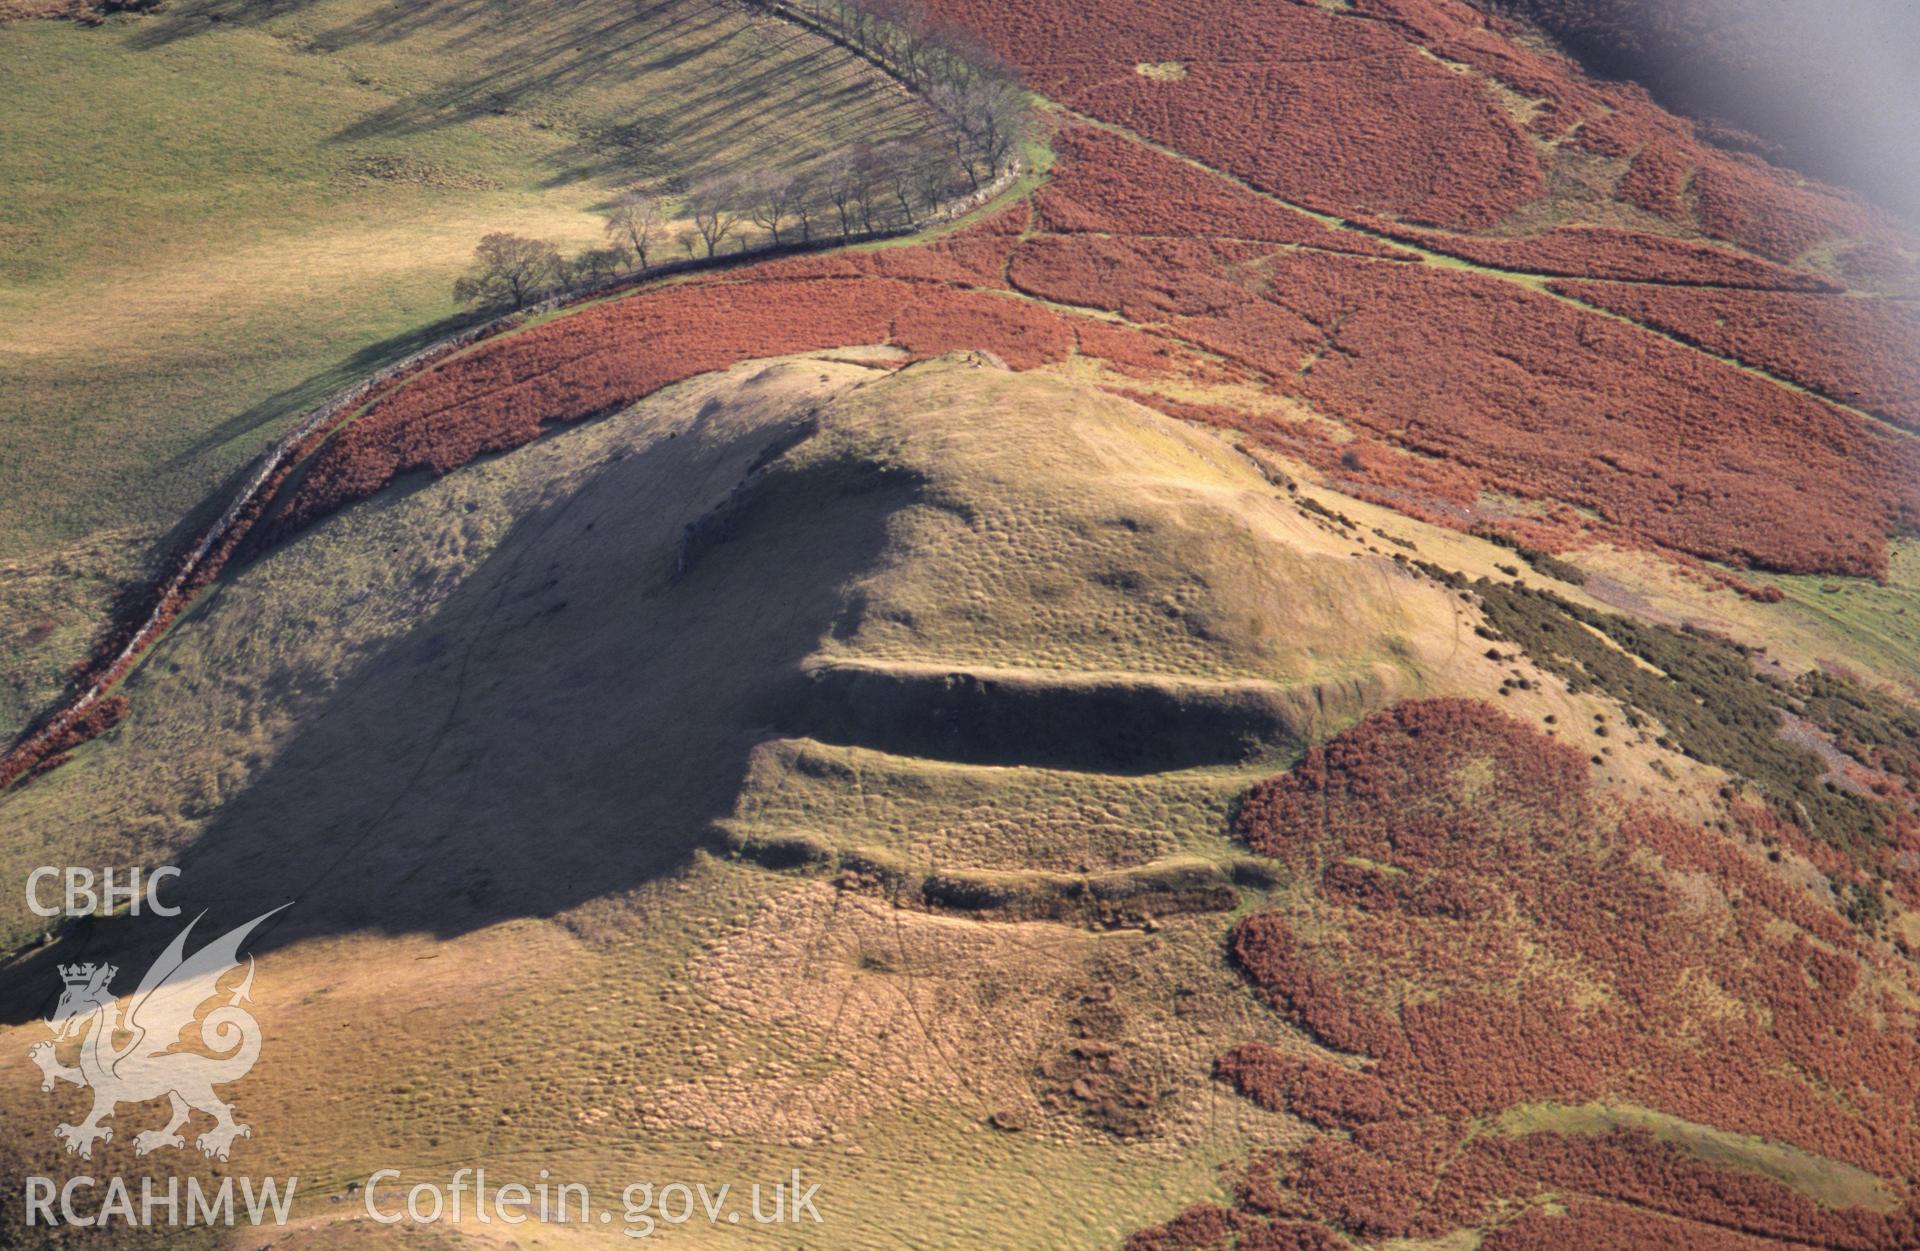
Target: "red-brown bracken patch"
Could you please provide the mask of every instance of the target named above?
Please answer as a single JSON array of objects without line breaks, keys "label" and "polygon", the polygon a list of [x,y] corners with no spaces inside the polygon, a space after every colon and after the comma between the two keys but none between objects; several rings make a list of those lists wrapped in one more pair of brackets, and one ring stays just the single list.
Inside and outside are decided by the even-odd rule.
[{"label": "red-brown bracken patch", "polygon": [[[1510,283],[1476,274],[1424,272],[1413,267],[1300,254],[1275,267],[1270,297],[1333,331],[1330,345],[1298,387],[1323,410],[1406,447],[1483,473],[1490,485],[1514,495],[1575,503],[1644,540],[1699,556],[1792,571],[1884,572],[1885,535],[1920,521],[1920,459],[1910,441],[1888,436],[1871,424],[1616,321],[1599,318]],[[1808,516],[1808,498],[1821,500],[1825,516]]]},{"label": "red-brown bracken patch", "polygon": [[1117,312],[1138,323],[1161,323],[1180,316],[1227,315],[1255,299],[1266,280],[1254,264],[1266,254],[1260,245],[1165,238],[1148,239],[1082,235],[1038,237],[1022,245],[1014,254],[1007,274],[1013,289],[1051,301]]},{"label": "red-brown bracken patch", "polygon": [[1671,1217],[1626,1205],[1578,1196],[1560,1204],[1561,1212],[1542,1206],[1527,1209],[1509,1223],[1495,1227],[1480,1244],[1481,1251],[1638,1251],[1642,1248],[1683,1247],[1691,1251],[1779,1251],[1780,1242],[1708,1224]]},{"label": "red-brown bracken patch", "polygon": [[[1798,572],[1825,571],[1877,575],[1885,569],[1885,536],[1920,519],[1920,453],[1872,424],[1634,328],[1488,276],[1300,251],[1267,264],[1265,291],[1229,309],[1171,320],[1173,333],[1264,374],[1276,390],[1309,399],[1319,411],[1383,440],[1475,475],[1483,485],[1523,498],[1557,500],[1583,507],[1637,540],[1707,558]],[[1824,515],[1808,515],[1808,498],[1820,499]]]},{"label": "red-brown bracken patch", "polygon": [[[984,0],[935,0],[934,11],[973,29],[1005,58],[1025,68],[1037,89],[1077,109],[1120,124],[1278,195],[1333,213],[1376,212],[1461,228],[1489,224],[1541,192],[1542,178],[1526,132],[1502,110],[1492,92],[1417,50],[1410,41],[1379,23],[1351,20],[1311,7],[1204,0],[1178,6],[1104,5],[1055,0],[987,4]],[[1136,72],[1136,65],[1172,61],[1186,69],[1176,81],[1157,81]]]},{"label": "red-brown bracken patch", "polygon": [[1233,238],[1292,244],[1365,255],[1407,257],[1411,254],[1353,232],[1336,230],[1207,171],[1182,162],[1125,137],[1088,126],[1066,127],[1053,138],[1059,159],[1050,182],[1035,196],[1041,225],[1049,232],[1156,236]]},{"label": "red-brown bracken patch", "polygon": [[1468,1133],[1469,1123],[1530,1103],[1635,1105],[1849,1162],[1889,1180],[1908,1177],[1919,1154],[1920,1058],[1911,1008],[1865,973],[1911,982],[1911,968],[1888,963],[1834,913],[1723,833],[1639,811],[1610,815],[1589,792],[1580,754],[1475,701],[1439,700],[1400,704],[1311,750],[1295,768],[1248,791],[1236,814],[1234,833],[1310,889],[1247,917],[1231,934],[1231,954],[1258,994],[1321,1044],[1354,1058],[1339,1064],[1247,1042],[1220,1057],[1216,1073],[1259,1104],[1338,1133],[1253,1163],[1238,1200],[1243,1219],[1313,1220],[1363,1239],[1438,1237],[1552,1196],[1577,1199],[1561,1226],[1533,1216],[1503,1236],[1522,1249],[1561,1232],[1599,1247],[1658,1231],[1729,1249],[1786,1243],[1860,1249],[1906,1246],[1920,1229],[1913,1209],[1823,1207],[1787,1185],[1634,1130],[1593,1135]]},{"label": "red-brown bracken patch", "polygon": [[1326,1062],[1290,1056],[1259,1043],[1245,1043],[1222,1055],[1216,1063],[1215,1075],[1232,1083],[1240,1093],[1269,1110],[1288,1112],[1322,1128],[1339,1128],[1381,1120],[1404,1111],[1389,1088],[1370,1073],[1343,1068]]},{"label": "red-brown bracken patch", "polygon": [[596,306],[479,347],[388,393],[317,453],[278,521],[283,528],[297,527],[377,490],[399,474],[420,471],[443,473],[482,455],[526,444],[548,424],[578,420],[629,405],[663,386],[755,356],[776,355],[854,344],[896,342],[922,358],[958,348],[991,349],[1017,368],[1032,368],[1069,356],[1075,343],[1072,327],[1056,315],[1030,303],[935,283],[892,278],[792,278],[677,286]]}]

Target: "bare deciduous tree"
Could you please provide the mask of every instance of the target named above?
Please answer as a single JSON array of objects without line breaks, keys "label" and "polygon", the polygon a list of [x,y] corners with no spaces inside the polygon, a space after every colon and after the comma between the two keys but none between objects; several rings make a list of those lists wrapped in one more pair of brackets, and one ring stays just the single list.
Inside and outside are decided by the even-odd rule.
[{"label": "bare deciduous tree", "polygon": [[1028,108],[1021,90],[1012,79],[981,73],[963,86],[944,84],[929,94],[930,100],[951,124],[955,152],[974,187],[980,186],[983,171],[988,181],[1010,163],[1024,135]]},{"label": "bare deciduous tree", "polygon": [[475,249],[475,267],[455,282],[453,297],[460,304],[522,308],[556,285],[565,274],[565,264],[554,243],[497,231],[484,236]]},{"label": "bare deciduous tree", "polygon": [[1010,164],[1023,137],[1028,114],[1027,102],[1021,89],[1012,78],[994,75],[979,79],[969,87],[967,94],[970,110],[969,133],[975,137],[988,163],[990,176],[994,176]]},{"label": "bare deciduous tree", "polygon": [[887,177],[886,155],[883,149],[860,143],[854,150],[852,161],[852,192],[863,232],[872,233],[875,229],[876,212],[882,205]]},{"label": "bare deciduous tree", "polygon": [[914,193],[918,185],[917,174],[922,155],[914,145],[904,141],[896,141],[877,150],[876,156],[886,188],[899,206],[905,222],[908,226],[913,225],[916,218],[914,207]]},{"label": "bare deciduous tree", "polygon": [[801,233],[802,242],[810,242],[813,219],[818,210],[815,198],[815,187],[812,179],[804,176],[795,179],[793,198],[792,216]]},{"label": "bare deciduous tree", "polygon": [[865,0],[864,6],[871,14],[875,23],[873,42],[876,53],[894,69],[910,88],[919,90],[930,67],[929,55],[934,46],[929,38],[932,26],[921,0]]},{"label": "bare deciduous tree", "polygon": [[[879,63],[926,100],[944,122],[957,167],[976,190],[1015,162],[1029,123],[1029,104],[1016,70],[963,27],[929,16],[925,0],[779,0],[778,6],[829,29],[849,46]],[[934,202],[927,181],[892,168],[867,170],[872,185],[864,185],[857,168],[842,165],[836,167],[824,186],[826,201],[836,209],[843,237],[851,234],[854,220],[871,232],[879,205],[890,199],[913,219],[912,189],[928,210]],[[772,7],[776,0],[747,0]]]},{"label": "bare deciduous tree", "polygon": [[976,141],[960,123],[964,113],[964,90],[950,82],[934,85],[926,94],[930,104],[947,122],[947,134],[956,163],[965,174],[974,189],[979,188],[982,161]]},{"label": "bare deciduous tree", "polygon": [[[964,27],[930,17],[924,0],[785,0],[785,6],[832,30],[852,48],[882,63],[911,89],[920,93],[945,121],[959,165],[976,188],[1012,164],[1025,134],[1029,107],[1015,70]],[[859,196],[847,195],[846,203],[859,203]],[[839,201],[829,186],[829,199]]]},{"label": "bare deciduous tree", "polygon": [[919,154],[913,170],[913,179],[924,213],[930,215],[938,211],[945,201],[954,182],[954,167],[944,154],[934,149],[923,149]]},{"label": "bare deciduous tree", "polygon": [[857,187],[859,178],[857,154],[851,148],[835,154],[830,163],[825,178],[826,199],[835,212],[842,242],[847,242],[851,235],[858,211]]},{"label": "bare deciduous tree", "polygon": [[795,219],[797,206],[804,195],[804,188],[792,177],[774,171],[770,171],[752,180],[750,216],[753,222],[769,232],[773,247],[781,246],[781,228]]},{"label": "bare deciduous tree", "polygon": [[650,251],[658,239],[664,220],[657,201],[636,187],[620,193],[604,216],[604,233],[610,239],[620,244],[630,253],[638,267],[644,269],[648,264]]},{"label": "bare deciduous tree", "polygon": [[748,198],[735,178],[721,176],[708,179],[695,187],[688,198],[693,212],[695,227],[708,257],[714,257],[723,242],[738,228]]}]

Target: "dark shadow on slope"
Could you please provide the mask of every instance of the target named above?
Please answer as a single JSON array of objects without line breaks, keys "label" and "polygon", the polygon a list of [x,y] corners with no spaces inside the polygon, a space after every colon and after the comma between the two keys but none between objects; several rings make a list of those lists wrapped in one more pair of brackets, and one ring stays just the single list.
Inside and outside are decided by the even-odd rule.
[{"label": "dark shadow on slope", "polygon": [[[571,141],[547,158],[547,187],[587,180],[657,178],[675,169],[755,168],[769,160],[792,160],[770,148],[773,135],[740,123],[760,116],[815,117],[823,148],[837,135],[867,134],[881,119],[891,101],[858,80],[828,88],[826,74],[849,63],[845,53],[793,27],[742,23],[736,10],[695,0],[661,0],[635,5],[595,4],[530,12],[505,0],[438,0],[430,4],[382,7],[304,38],[299,48],[316,56],[351,54],[355,48],[414,40],[493,48],[472,70],[439,84],[412,91],[334,133],[331,141],[347,149],[457,127],[491,116],[518,115]],[[234,26],[265,27],[310,6],[313,0],[286,0],[257,4],[233,0],[209,0],[172,7],[140,23],[127,40],[138,51]],[[619,88],[688,66],[702,61],[699,75],[672,78],[672,88],[636,106],[598,114],[584,105],[601,87]]]},{"label": "dark shadow on slope", "polygon": [[[676,579],[683,524],[705,509],[695,487],[722,498],[783,430],[763,431],[716,450],[694,431],[604,464],[582,489],[526,518],[413,629],[344,673],[323,696],[285,700],[299,730],[268,768],[221,807],[198,842],[179,856],[178,902],[210,935],[295,900],[251,945],[258,954],[300,938],[357,931],[462,934],[512,918],[549,916],[676,871],[732,806],[752,748],[784,713],[777,704],[799,664],[834,626],[847,580],[869,567],[882,548],[889,515],[915,498],[918,480],[843,461],[797,471],[781,461],[762,473],[732,533]],[[0,1017],[15,1022],[49,1010],[60,986],[54,963],[111,959],[129,987],[184,919],[130,918],[80,926],[0,974]],[[295,691],[311,678],[284,666],[261,675],[262,685]],[[190,613],[190,622],[220,610],[218,590]],[[147,661],[164,672],[170,644]],[[393,507],[396,496],[363,507]]]},{"label": "dark shadow on slope", "polygon": [[[203,456],[272,424],[315,409],[329,397],[408,356],[497,315],[492,309],[459,313],[363,347],[332,366],[233,415],[158,465],[155,473],[184,472]],[[157,584],[193,549],[256,473],[266,445],[256,442],[260,452],[226,473],[217,485],[159,535],[146,543],[138,560],[144,575],[124,586],[114,598],[96,629],[95,642],[122,637],[148,618],[157,598]],[[14,745],[35,733],[76,694],[84,679],[76,677],[51,704],[36,710],[13,735],[0,735],[0,747]]]},{"label": "dark shadow on slope", "polygon": [[1297,709],[1287,704],[1282,691],[1259,683],[1213,687],[1173,681],[1098,679],[1073,675],[944,673],[824,665],[795,680],[793,732],[828,742],[971,764],[1142,774],[1197,767],[1243,764],[1298,747],[1304,738]]},{"label": "dark shadow on slope", "polygon": [[94,663],[101,655],[115,652],[128,636],[149,617],[159,597],[159,587],[217,519],[257,469],[258,460],[249,460],[226,474],[215,488],[160,534],[140,543],[135,576],[119,584],[103,613],[91,623],[92,631],[83,654],[66,657],[65,679],[56,698],[36,705],[15,731],[0,733],[0,750],[12,749],[42,731],[94,678]]}]

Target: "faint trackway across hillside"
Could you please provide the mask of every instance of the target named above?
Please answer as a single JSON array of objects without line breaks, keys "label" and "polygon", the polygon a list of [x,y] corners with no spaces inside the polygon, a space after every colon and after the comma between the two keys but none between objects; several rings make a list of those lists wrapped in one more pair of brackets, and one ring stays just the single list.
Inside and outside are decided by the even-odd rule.
[{"label": "faint trackway across hillside", "polygon": [[[1338,216],[1315,210],[1264,190],[1239,177],[1129,129],[1051,101],[1050,106],[1081,125],[1111,133],[1222,180],[1243,191],[1337,231],[1372,240],[1418,255],[1420,262],[1377,258],[1387,264],[1432,264],[1459,269],[1506,281],[1570,306],[1633,327],[1790,392],[1821,401],[1905,439],[1920,440],[1920,436],[1873,413],[1738,358],[1715,351],[1694,341],[1550,289],[1550,283],[1571,279],[1566,275],[1499,267],[1459,256],[1397,235],[1371,229]],[[1648,280],[1584,278],[1580,281],[1682,288],[1721,289],[1719,284]]]}]

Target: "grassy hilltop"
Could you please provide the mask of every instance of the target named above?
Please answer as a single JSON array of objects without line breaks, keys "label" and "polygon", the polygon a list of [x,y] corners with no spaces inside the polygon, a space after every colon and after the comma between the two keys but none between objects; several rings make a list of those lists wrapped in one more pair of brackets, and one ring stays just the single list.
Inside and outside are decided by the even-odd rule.
[{"label": "grassy hilltop", "polygon": [[[1212,1166],[1276,1132],[1276,1118],[1228,1104],[1205,1077],[1213,1038],[1264,1028],[1216,953],[1237,896],[1221,824],[1230,796],[1305,740],[1402,694],[1488,681],[1495,667],[1458,645],[1448,596],[1330,534],[1220,442],[1077,383],[948,359],[887,375],[885,352],[740,366],[666,391],[628,413],[340,516],[254,565],[197,606],[134,680],[142,714],[79,761],[9,798],[1,860],[12,874],[50,840],[104,862],[166,849],[217,912],[235,898],[297,896],[299,917],[262,948],[261,1002],[281,1058],[256,1079],[261,1155],[311,1178],[316,1200],[381,1163],[428,1170],[455,1156],[507,1171],[530,1159],[600,1185],[661,1169],[757,1177],[789,1157],[826,1179],[837,1237],[858,1245],[1028,1244],[1099,1245],[1213,1187]],[[1088,1037],[1135,1058],[1131,1076],[1080,1085]],[[1090,881],[1131,924],[1110,936],[1081,922]],[[48,1099],[29,1083],[5,1088],[7,1119],[40,1117]],[[17,1173],[57,1144],[34,1134],[5,1163]],[[971,1205],[933,1203],[927,1178],[975,1192]],[[40,1031],[33,1021],[0,1030],[0,1047],[25,1048]],[[1070,1195],[1014,1184],[1035,1175],[1075,1178]],[[390,1033],[397,997],[411,1000],[404,1041]],[[33,929],[11,901],[9,947]],[[530,1088],[529,1045],[553,1057]],[[978,1137],[994,1113],[1021,1131]],[[867,874],[864,888],[836,890],[839,871]],[[1117,993],[1112,1012],[1073,1008]]]},{"label": "grassy hilltop", "polygon": [[[386,1165],[423,1180],[480,1162],[499,1183],[544,1167],[610,1196],[635,1177],[757,1178],[797,1164],[825,1185],[833,1239],[846,1245],[1107,1246],[1199,1199],[1226,1197],[1217,1166],[1301,1141],[1298,1122],[1238,1098],[1208,1074],[1224,1046],[1295,1037],[1221,957],[1231,926],[1258,909],[1312,907],[1313,879],[1228,839],[1235,797],[1328,736],[1396,700],[1499,693],[1501,710],[1555,733],[1618,715],[1604,691],[1573,692],[1525,657],[1486,653],[1479,610],[1392,558],[1411,542],[1452,565],[1491,571],[1502,550],[1325,495],[1362,522],[1283,491],[1226,443],[1065,376],[1010,373],[965,353],[894,372],[896,350],[850,349],[739,366],[665,389],[622,414],[355,507],[236,571],[196,605],[128,683],[134,716],[66,767],[7,797],[0,867],[17,877],[51,842],[87,863],[178,862],[188,912],[298,901],[261,947],[255,1008],[276,1050],[246,1081],[248,1169],[301,1173],[300,1246],[398,1233],[357,1225],[348,1183]],[[1499,1133],[1630,1123],[1817,1193],[1830,1174],[1879,1203],[1870,1179],[1810,1156],[1614,1106],[1522,1109]],[[1615,797],[1703,795],[1713,778],[1639,731],[1614,738],[1595,781]],[[45,1032],[31,1019],[59,949],[18,952],[3,972],[18,1016],[0,1028],[0,1049],[26,1049]],[[135,967],[171,927],[127,920],[97,930],[88,954]],[[65,1104],[25,1081],[0,1089],[0,1115],[27,1124]],[[31,1135],[4,1148],[9,1174],[52,1166],[53,1138]],[[738,1229],[694,1224],[690,1245],[764,1245]],[[14,903],[4,917],[12,947],[37,927]],[[96,1167],[133,1166],[115,1140]]]}]

